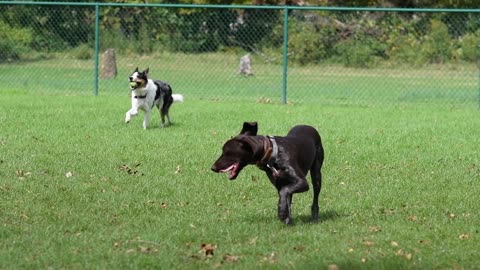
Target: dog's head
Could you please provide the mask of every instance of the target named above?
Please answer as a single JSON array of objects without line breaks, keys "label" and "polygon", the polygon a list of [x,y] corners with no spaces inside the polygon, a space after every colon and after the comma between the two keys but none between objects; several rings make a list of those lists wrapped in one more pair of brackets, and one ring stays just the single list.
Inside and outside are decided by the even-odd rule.
[{"label": "dog's head", "polygon": [[219,173],[225,173],[229,172],[229,179],[232,180],[236,179],[242,169],[249,164],[255,164],[258,159],[262,156],[263,150],[263,146],[262,141],[256,138],[258,127],[257,122],[245,122],[241,131],[240,134],[227,141],[223,146],[221,155],[211,167],[212,171]]},{"label": "dog's head", "polygon": [[148,68],[141,72],[139,71],[138,66],[134,71],[129,77],[129,81],[130,89],[133,90],[137,89],[138,88],[142,88],[146,86],[148,82],[148,77],[149,68]]}]

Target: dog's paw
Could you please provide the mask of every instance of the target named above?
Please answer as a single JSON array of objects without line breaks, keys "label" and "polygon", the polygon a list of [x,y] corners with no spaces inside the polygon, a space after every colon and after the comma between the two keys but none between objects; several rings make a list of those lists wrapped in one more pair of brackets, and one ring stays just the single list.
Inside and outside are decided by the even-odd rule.
[{"label": "dog's paw", "polygon": [[287,225],[293,225],[293,219],[294,218],[288,217],[284,220],[282,221]]}]

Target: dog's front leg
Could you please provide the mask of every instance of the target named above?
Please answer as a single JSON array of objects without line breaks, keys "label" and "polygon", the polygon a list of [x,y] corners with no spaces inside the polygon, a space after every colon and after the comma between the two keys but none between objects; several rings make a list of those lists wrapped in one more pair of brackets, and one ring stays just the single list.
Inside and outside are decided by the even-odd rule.
[{"label": "dog's front leg", "polygon": [[297,183],[289,185],[283,186],[279,191],[278,214],[279,219],[286,224],[292,224],[293,220],[291,212],[292,202],[292,197],[294,193],[298,193],[307,191],[309,189],[308,184],[305,178],[301,178]]},{"label": "dog's front leg", "polygon": [[143,124],[143,129],[147,129],[147,128],[149,121],[151,110],[146,110],[145,113]]},{"label": "dog's front leg", "polygon": [[132,108],[130,110],[126,112],[125,123],[129,123],[131,119],[131,117],[137,115],[138,113],[138,111],[136,109]]}]

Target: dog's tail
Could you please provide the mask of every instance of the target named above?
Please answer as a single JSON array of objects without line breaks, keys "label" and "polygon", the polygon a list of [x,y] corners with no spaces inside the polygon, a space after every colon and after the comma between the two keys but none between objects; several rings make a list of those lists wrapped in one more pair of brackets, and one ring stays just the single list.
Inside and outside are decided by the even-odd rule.
[{"label": "dog's tail", "polygon": [[173,100],[175,102],[183,102],[184,100],[184,99],[183,95],[179,94],[172,94]]}]

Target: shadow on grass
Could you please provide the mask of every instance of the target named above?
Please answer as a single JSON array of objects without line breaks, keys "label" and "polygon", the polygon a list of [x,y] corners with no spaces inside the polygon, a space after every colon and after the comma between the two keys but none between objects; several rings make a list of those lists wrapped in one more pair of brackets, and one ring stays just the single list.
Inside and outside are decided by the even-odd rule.
[{"label": "shadow on grass", "polygon": [[329,210],[324,212],[320,212],[318,222],[312,222],[311,217],[311,216],[306,214],[297,216],[295,220],[294,216],[294,223],[296,220],[297,224],[298,222],[305,223],[318,224],[332,220],[335,220],[344,216],[333,210]]},{"label": "shadow on grass", "polygon": [[[312,222],[310,214],[302,214],[296,215],[293,212],[293,225],[300,224],[309,224],[314,225],[344,217],[347,215],[340,214],[336,211],[332,210],[329,210],[324,212],[320,212],[319,222]],[[255,223],[282,223],[277,217],[276,213],[272,215],[265,214],[267,215],[251,215],[247,217],[247,221]]]}]

